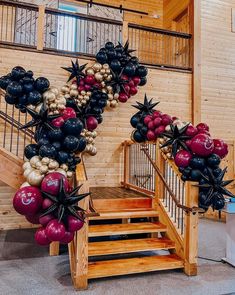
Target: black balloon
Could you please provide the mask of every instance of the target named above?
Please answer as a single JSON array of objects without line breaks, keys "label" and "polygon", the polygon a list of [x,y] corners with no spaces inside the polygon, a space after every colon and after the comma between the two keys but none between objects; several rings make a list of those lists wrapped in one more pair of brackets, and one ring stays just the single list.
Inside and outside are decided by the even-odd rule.
[{"label": "black balloon", "polygon": [[79,139],[76,137],[72,135],[67,135],[69,136],[65,137],[63,144],[64,149],[68,152],[74,152],[78,149],[79,143]]},{"label": "black balloon", "polygon": [[36,89],[37,90],[42,93],[43,92],[47,90],[49,88],[50,84],[49,80],[47,78],[43,77],[38,77],[40,78],[37,78],[34,85]]},{"label": "black balloon", "polygon": [[79,140],[79,144],[77,150],[79,152],[81,152],[85,150],[87,142],[85,138],[83,137],[82,136]]},{"label": "black balloon", "polygon": [[42,158],[45,157],[51,158],[54,159],[57,157],[57,152],[56,148],[53,145],[49,144],[45,144],[47,145],[42,145],[39,149],[39,154]]},{"label": "black balloon", "polygon": [[224,208],[225,204],[225,200],[222,194],[218,193],[214,193],[213,196],[213,209],[216,210],[222,210]]},{"label": "black balloon", "polygon": [[63,151],[59,151],[57,155],[57,158],[56,158],[59,163],[62,164],[62,163],[66,163],[68,162],[68,158],[69,156],[67,152]]},{"label": "black balloon", "polygon": [[81,132],[84,127],[83,124],[80,119],[76,118],[71,118],[67,120],[66,121],[63,126],[63,132],[68,135],[73,135],[77,137],[79,136]]},{"label": "black balloon", "polygon": [[139,122],[139,116],[138,115],[134,115],[134,117],[133,115],[130,121],[131,124],[133,128],[137,128],[136,127]]},{"label": "black balloon", "polygon": [[24,106],[28,104],[28,100],[26,95],[21,95],[23,96],[20,96],[18,100],[20,105]]},{"label": "black balloon", "polygon": [[59,128],[55,128],[48,131],[48,138],[52,141],[59,141],[63,139],[64,137],[64,135],[61,129]]},{"label": "black balloon", "polygon": [[192,171],[191,169],[190,178],[192,181],[199,181],[200,180],[202,176],[200,170],[193,169]]},{"label": "black balloon", "polygon": [[221,161],[221,159],[217,154],[214,154],[210,155],[207,159],[207,165],[211,168],[217,168],[215,167],[219,166],[219,165]]},{"label": "black balloon", "polygon": [[103,118],[102,115],[97,115],[96,118],[98,122],[98,124],[101,124],[103,122]]},{"label": "black balloon", "polygon": [[7,93],[6,92],[5,99],[6,103],[11,104],[9,105],[14,105],[17,101],[17,99],[16,98],[12,96]]},{"label": "black balloon", "polygon": [[33,77],[34,73],[30,70],[26,72],[25,75],[27,77]]},{"label": "black balloon", "polygon": [[26,72],[24,68],[19,66],[17,66],[13,68],[11,72],[11,76],[13,80],[18,80],[22,79],[25,75]]},{"label": "black balloon", "polygon": [[102,99],[98,101],[98,107],[103,108],[107,105],[107,100],[106,99]]},{"label": "black balloon", "polygon": [[23,86],[23,90],[25,93],[29,93],[33,91],[34,90],[34,86],[33,83],[25,83]]},{"label": "black balloon", "polygon": [[109,50],[114,48],[114,44],[111,42],[107,42],[105,45],[105,49]]},{"label": "black balloon", "polygon": [[113,71],[118,72],[120,72],[121,68],[121,63],[116,59],[112,60],[110,63],[110,67]]},{"label": "black balloon", "polygon": [[142,77],[143,77],[147,76],[148,72],[148,69],[144,66],[139,66],[136,71],[137,76]]},{"label": "black balloon", "polygon": [[205,159],[197,156],[194,156],[190,161],[190,166],[194,169],[204,170],[206,166],[206,162]]},{"label": "black balloon", "polygon": [[135,75],[136,68],[133,63],[128,63],[125,67],[123,73],[126,74],[126,75],[131,77]]},{"label": "black balloon", "polygon": [[106,53],[104,52],[99,51],[96,56],[97,61],[102,64],[103,64],[107,63],[108,59],[108,57]]},{"label": "black balloon", "polygon": [[0,88],[4,89],[5,91],[7,87],[10,82],[12,81],[9,75],[5,75],[7,76],[2,76],[0,79]]},{"label": "black balloon", "polygon": [[113,49],[111,49],[106,52],[108,53],[106,53],[109,60],[113,60],[116,59],[116,55],[117,55],[116,51]]},{"label": "black balloon", "polygon": [[221,174],[222,170],[221,168],[217,168],[213,170],[213,173],[216,178]]},{"label": "black balloon", "polygon": [[145,141],[145,137],[137,130],[133,133],[133,137],[134,141],[138,142],[139,143],[144,142]]},{"label": "black balloon", "polygon": [[43,145],[49,144],[51,142],[46,138],[43,137],[41,138],[37,141],[37,143],[39,147]]},{"label": "black balloon", "polygon": [[147,134],[148,130],[147,126],[143,126],[143,127],[139,129],[140,133],[145,136]]},{"label": "black balloon", "polygon": [[144,86],[147,82],[147,78],[145,77],[141,77],[141,79],[139,85],[140,86]]},{"label": "black balloon", "polygon": [[28,102],[33,105],[36,105],[42,101],[42,95],[36,90],[33,91],[28,94]]},{"label": "black balloon", "polygon": [[36,144],[30,144],[26,146],[24,150],[24,154],[27,159],[31,159],[34,156],[38,155],[38,145]]},{"label": "black balloon", "polygon": [[22,86],[19,82],[13,81],[9,83],[6,89],[7,93],[13,96],[17,96],[16,97],[21,95],[23,90]]},{"label": "black balloon", "polygon": [[57,141],[53,142],[52,141],[52,145],[57,149],[55,150],[60,151],[62,146],[61,142]]}]

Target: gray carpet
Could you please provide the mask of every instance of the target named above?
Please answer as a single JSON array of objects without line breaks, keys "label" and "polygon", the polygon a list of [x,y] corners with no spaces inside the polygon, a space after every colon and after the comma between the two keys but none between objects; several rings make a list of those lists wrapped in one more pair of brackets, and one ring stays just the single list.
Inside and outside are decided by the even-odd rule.
[{"label": "gray carpet", "polygon": [[[18,231],[9,231],[0,233],[0,295],[43,295],[78,294],[73,289],[70,278],[68,258],[67,254],[56,257],[48,257],[47,249],[36,246],[33,242],[33,236],[31,231],[23,230]],[[132,295],[146,294],[151,295],[155,294],[160,295],[178,295],[199,294],[216,295],[235,294],[235,268],[223,263],[199,259],[199,274],[195,277],[187,277],[180,271],[164,271],[152,273],[96,280],[90,281],[88,290],[79,292],[79,294],[90,295]],[[224,224],[205,220],[200,220],[200,227],[199,256],[201,257],[219,260],[225,255],[225,237]]]}]

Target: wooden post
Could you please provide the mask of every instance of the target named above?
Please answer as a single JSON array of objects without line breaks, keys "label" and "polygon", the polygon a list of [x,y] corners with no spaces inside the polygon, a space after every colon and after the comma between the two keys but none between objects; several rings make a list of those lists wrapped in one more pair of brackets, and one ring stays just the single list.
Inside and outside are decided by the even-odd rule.
[{"label": "wooden post", "polygon": [[[185,273],[190,276],[197,275],[197,266],[198,244],[198,213],[193,214],[192,212],[188,212],[190,213],[185,213],[184,226],[184,257],[185,261],[184,270]],[[185,191],[186,191],[185,202],[185,206],[191,207],[198,207],[198,198],[199,190],[196,186],[195,188],[195,183],[190,182],[186,182]]]},{"label": "wooden post", "polygon": [[59,255],[59,247],[60,243],[58,242],[52,242],[49,247],[49,255],[51,256],[55,256]]},{"label": "wooden post", "polygon": [[122,41],[123,45],[127,40],[128,42],[129,37],[128,26],[128,21],[123,20],[125,21],[123,21],[122,34]]},{"label": "wooden post", "polygon": [[198,124],[201,120],[201,0],[190,0],[190,10],[191,32],[193,37],[192,44],[192,63],[193,67],[192,82],[192,120],[193,124]]},{"label": "wooden post", "polygon": [[123,148],[124,152],[124,179],[123,178],[124,187],[126,187],[126,184],[129,183],[129,155],[130,147],[127,140],[126,142],[125,140],[124,145],[124,150]]},{"label": "wooden post", "polygon": [[45,5],[39,5],[37,25],[37,50],[43,50],[44,44],[44,28],[45,10]]},{"label": "wooden post", "polygon": [[[162,156],[160,146],[159,148],[159,143],[156,143],[156,163],[158,167],[163,175],[165,174],[165,160]],[[155,198],[157,203],[158,198],[161,199],[164,197],[164,185],[159,176],[156,173],[156,183]]]}]

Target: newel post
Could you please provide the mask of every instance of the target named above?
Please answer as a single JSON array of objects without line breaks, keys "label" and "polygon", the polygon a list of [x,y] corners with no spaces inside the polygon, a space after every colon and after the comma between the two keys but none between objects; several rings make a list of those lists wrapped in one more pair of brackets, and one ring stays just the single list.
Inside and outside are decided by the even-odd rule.
[{"label": "newel post", "polygon": [[[184,270],[185,273],[190,276],[197,275],[197,267],[198,245],[198,213],[187,212],[189,213],[185,213],[184,224],[184,257],[185,261]],[[192,208],[193,207],[198,207],[198,201],[199,189],[194,186],[196,182],[186,182],[185,189],[186,194],[185,195],[185,206]]]},{"label": "newel post", "polygon": [[44,44],[44,29],[45,11],[45,5],[39,5],[37,25],[37,50],[43,50]]},{"label": "newel post", "polygon": [[[163,156],[158,142],[156,142],[156,164],[164,177],[165,174],[165,160]],[[158,198],[161,199],[164,197],[164,184],[156,172],[156,176],[155,193],[155,199],[157,200]]]}]

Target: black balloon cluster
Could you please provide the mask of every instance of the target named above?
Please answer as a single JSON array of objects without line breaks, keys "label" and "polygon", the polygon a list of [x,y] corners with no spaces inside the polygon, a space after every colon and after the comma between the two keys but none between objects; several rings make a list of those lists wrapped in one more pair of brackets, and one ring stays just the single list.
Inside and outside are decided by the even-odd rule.
[{"label": "black balloon cluster", "polygon": [[12,71],[8,74],[0,78],[0,88],[6,91],[5,99],[8,104],[15,105],[16,108],[20,109],[20,111],[24,112],[26,111],[25,107],[29,105],[33,105],[35,106],[39,104],[43,100],[42,93],[49,88],[50,84],[47,78],[41,77],[35,79],[32,71],[26,71],[23,67],[17,66],[12,69]]}]

